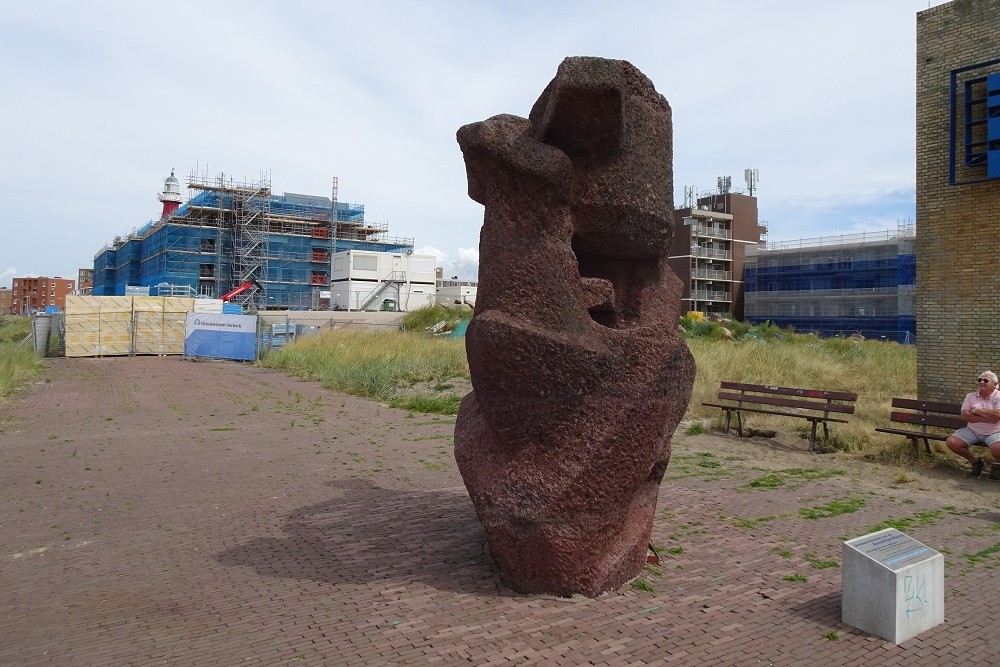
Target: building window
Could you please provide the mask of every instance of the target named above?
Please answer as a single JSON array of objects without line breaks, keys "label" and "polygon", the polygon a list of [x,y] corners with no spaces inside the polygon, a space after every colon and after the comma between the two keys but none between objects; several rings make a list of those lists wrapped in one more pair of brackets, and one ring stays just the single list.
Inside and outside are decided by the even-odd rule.
[{"label": "building window", "polygon": [[950,122],[949,183],[953,185],[1000,178],[1000,58],[955,69],[950,72]]}]

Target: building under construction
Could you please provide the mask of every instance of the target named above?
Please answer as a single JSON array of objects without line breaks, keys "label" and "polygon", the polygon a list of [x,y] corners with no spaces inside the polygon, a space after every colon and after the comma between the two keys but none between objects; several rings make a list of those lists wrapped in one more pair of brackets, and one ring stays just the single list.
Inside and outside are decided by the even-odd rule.
[{"label": "building under construction", "polygon": [[271,192],[269,177],[262,176],[258,181],[239,183],[223,175],[213,178],[190,175],[187,184],[191,197],[182,204],[179,180],[171,172],[159,197],[163,204],[162,216],[101,249],[94,257],[93,295],[125,295],[129,287],[148,288],[153,295],[190,295],[220,298],[241,286],[249,287],[230,299],[250,310],[283,309],[317,309],[328,306],[332,253],[348,250],[371,250],[387,252],[412,252],[413,239],[389,238],[387,225],[365,222],[363,205],[338,202],[336,177],[329,197],[288,193],[279,196]]},{"label": "building under construction", "polygon": [[861,334],[867,338],[893,340],[903,343],[915,343],[915,237],[913,224],[906,224],[892,230],[760,244],[747,248],[745,268],[745,320],[755,324],[769,321],[784,328],[791,327],[800,332],[814,332],[822,336]]}]

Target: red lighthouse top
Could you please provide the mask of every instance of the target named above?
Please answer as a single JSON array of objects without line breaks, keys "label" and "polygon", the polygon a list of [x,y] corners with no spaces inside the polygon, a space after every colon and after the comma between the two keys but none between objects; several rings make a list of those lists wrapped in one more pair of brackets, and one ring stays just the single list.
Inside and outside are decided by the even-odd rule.
[{"label": "red lighthouse top", "polygon": [[181,202],[181,198],[179,181],[174,174],[174,170],[172,167],[170,176],[165,179],[163,191],[157,197],[163,204],[161,219],[166,218],[174,214],[177,210]]}]

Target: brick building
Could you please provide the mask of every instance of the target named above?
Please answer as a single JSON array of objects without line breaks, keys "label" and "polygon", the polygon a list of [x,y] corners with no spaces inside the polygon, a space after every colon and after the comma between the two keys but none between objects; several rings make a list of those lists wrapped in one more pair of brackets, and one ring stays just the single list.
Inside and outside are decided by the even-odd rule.
[{"label": "brick building", "polygon": [[917,13],[916,86],[916,315],[918,334],[918,395],[929,400],[958,400],[974,388],[975,374],[986,368],[1000,369],[1000,336],[996,335],[1000,310],[1000,213],[1000,0],[957,0]]},{"label": "brick building", "polygon": [[93,288],[93,278],[94,272],[92,268],[78,268],[77,288],[76,293],[79,295],[88,295],[92,294]]},{"label": "brick building", "polygon": [[11,311],[15,314],[27,315],[37,311],[42,311],[49,306],[56,306],[61,310],[65,310],[65,296],[75,290],[75,280],[58,277],[31,277],[29,278],[14,278],[12,285],[12,296]]},{"label": "brick building", "polygon": [[700,312],[706,315],[728,315],[742,321],[744,314],[744,293],[743,286],[744,260],[747,247],[759,242],[766,229],[758,223],[757,198],[740,193],[727,192],[699,197],[695,206],[674,210],[674,235],[667,263],[684,285],[680,311]]},{"label": "brick building", "polygon": [[12,291],[10,288],[0,287],[0,315],[6,315],[11,313],[12,303]]}]

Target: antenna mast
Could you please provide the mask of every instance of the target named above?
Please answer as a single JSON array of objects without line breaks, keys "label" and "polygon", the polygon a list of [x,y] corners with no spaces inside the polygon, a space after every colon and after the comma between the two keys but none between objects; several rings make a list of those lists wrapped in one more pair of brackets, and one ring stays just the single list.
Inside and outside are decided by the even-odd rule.
[{"label": "antenna mast", "polygon": [[758,187],[759,179],[759,169],[753,168],[748,168],[744,170],[744,176],[750,196],[753,196],[755,191]]}]

